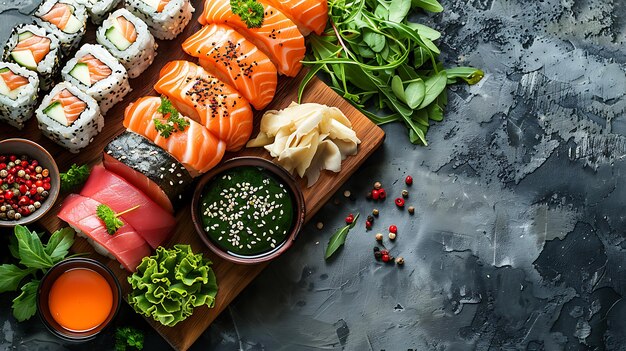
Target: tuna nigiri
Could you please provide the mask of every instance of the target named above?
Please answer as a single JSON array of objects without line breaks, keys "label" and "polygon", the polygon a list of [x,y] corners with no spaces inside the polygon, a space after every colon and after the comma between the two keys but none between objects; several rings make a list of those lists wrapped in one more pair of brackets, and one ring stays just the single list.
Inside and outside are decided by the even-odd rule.
[{"label": "tuna nigiri", "polygon": [[262,1],[258,1],[264,8],[261,26],[257,28],[250,27],[237,14],[233,13],[229,0],[206,0],[203,14],[199,18],[200,24],[219,23],[226,24],[233,27],[242,34],[268,56],[276,66],[281,74],[293,77],[297,75],[302,66],[301,61],[304,57],[306,51],[304,38],[294,23],[276,8]]},{"label": "tuna nigiri", "polygon": [[159,111],[168,110],[161,108],[162,102],[169,103],[167,99],[156,97],[143,97],[128,106],[125,112],[124,125],[127,129],[145,137],[167,151],[187,168],[192,175],[196,176],[207,171],[217,165],[222,158],[226,150],[226,143],[220,140],[200,124],[187,117],[179,116],[178,118],[188,126],[182,127],[178,123],[170,134],[157,130],[157,125],[169,125],[170,112],[165,115]]},{"label": "tuna nigiri", "polygon": [[133,272],[142,260],[142,258],[151,254],[150,246],[146,242],[130,225],[126,223],[113,235],[108,234],[107,230],[103,222],[96,214],[97,208],[101,203],[95,200],[71,193],[64,201],[61,210],[58,215],[59,218],[66,222],[78,232],[80,236],[85,236],[99,253],[115,259],[127,270]]},{"label": "tuna nigiri", "polygon": [[328,21],[328,5],[327,0],[266,0],[268,3],[282,11],[285,15],[295,23],[296,23],[301,33],[306,36],[312,32],[321,35],[325,29]]},{"label": "tuna nigiri", "polygon": [[208,73],[202,68],[187,61],[172,61],[163,67],[159,81],[155,85],[155,90],[169,98],[179,111],[205,126],[211,133],[226,143],[226,151],[234,151],[243,147],[250,137],[253,125],[253,115],[249,103],[234,89]]},{"label": "tuna nigiri", "polygon": [[137,207],[136,209],[120,216],[122,220],[132,226],[139,235],[153,248],[163,245],[173,232],[176,222],[173,216],[124,179],[101,166],[97,166],[92,169],[90,176],[80,192],[81,195],[105,204],[118,213]]},{"label": "tuna nigiri", "polygon": [[258,110],[265,108],[273,99],[277,83],[277,70],[268,57],[249,41],[229,26],[217,24],[212,24],[206,26],[188,39],[183,44],[183,49],[190,55],[200,59],[200,65],[215,76],[233,86]]}]

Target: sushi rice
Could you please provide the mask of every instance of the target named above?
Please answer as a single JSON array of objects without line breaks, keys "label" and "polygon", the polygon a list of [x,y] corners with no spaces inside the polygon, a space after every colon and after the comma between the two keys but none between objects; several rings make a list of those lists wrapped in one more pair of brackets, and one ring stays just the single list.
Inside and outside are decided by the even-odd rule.
[{"label": "sushi rice", "polygon": [[[100,45],[94,44],[84,44],[76,54],[74,58],[69,61],[62,70],[62,79],[69,82],[96,100],[103,115],[114,105],[122,100],[131,89],[128,80],[128,75],[125,67],[118,62],[119,61]],[[106,77],[102,78],[96,82],[90,82],[90,69],[88,64],[80,62],[85,56],[89,55],[98,60],[110,70],[110,74]]]},{"label": "sushi rice", "polygon": [[145,21],[153,35],[157,38],[163,40],[169,40],[173,39],[179,35],[189,23],[195,10],[189,0],[170,0],[160,13],[156,9],[143,0],[127,0],[125,3],[126,8],[140,18]]},{"label": "sushi rice", "polygon": [[[67,55],[78,46],[86,30],[87,12],[84,6],[73,0],[44,0],[35,12],[35,22],[39,25],[55,35],[59,40],[61,51],[63,56]],[[57,4],[62,5],[67,5],[72,11],[68,21],[63,30],[45,18],[52,14],[56,9]]]},{"label": "sushi rice", "polygon": [[[125,9],[119,9],[110,15],[97,30],[96,36],[97,42],[107,49],[126,68],[130,78],[136,78],[151,65],[154,59],[157,54],[156,50],[158,46],[153,36],[149,31],[147,25],[140,19],[135,16]],[[111,38],[115,38],[110,33],[118,31],[117,26],[119,26],[118,17],[122,17],[133,25],[136,32],[136,39],[132,42],[128,42],[129,46],[125,48],[118,47]]]},{"label": "sushi rice", "polygon": [[110,12],[114,10],[121,1],[122,0],[76,0],[76,2],[80,3],[85,6],[88,12],[92,22],[97,25],[101,24],[105,19]]},{"label": "sushi rice", "polygon": [[[35,25],[21,24],[14,27],[10,35],[4,48],[4,53],[3,60],[6,62],[16,62],[21,66],[36,71],[39,75],[39,85],[41,90],[48,91],[54,83],[54,79],[58,73],[59,67],[60,44],[58,38],[53,34],[49,33],[42,27]],[[50,40],[49,51],[36,65],[36,67],[28,67],[14,58],[12,54],[13,49],[18,45],[20,36],[28,32],[37,36],[44,37]]]},{"label": "sushi rice", "polygon": [[[20,87],[8,94],[4,94],[0,92],[0,119],[17,128],[22,129],[26,121],[31,118],[34,113],[37,103],[39,87],[39,79],[36,73],[13,63],[8,63],[0,62],[0,72],[7,69],[18,75],[28,79],[28,84]],[[4,79],[1,83],[5,86]]]},{"label": "sushi rice", "polygon": [[[43,98],[41,105],[36,111],[39,128],[45,136],[74,153],[78,153],[83,148],[87,146],[102,129],[104,125],[104,119],[97,104],[96,100],[68,82],[62,82],[55,86],[49,94]],[[80,114],[76,120],[68,126],[51,117],[46,110],[53,105],[55,98],[65,90],[66,90],[79,100],[86,104],[85,108]]]}]

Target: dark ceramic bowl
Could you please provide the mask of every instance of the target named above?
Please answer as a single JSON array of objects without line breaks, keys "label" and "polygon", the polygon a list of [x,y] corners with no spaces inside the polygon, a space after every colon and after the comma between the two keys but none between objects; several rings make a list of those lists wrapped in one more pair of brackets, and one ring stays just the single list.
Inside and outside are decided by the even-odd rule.
[{"label": "dark ceramic bowl", "polygon": [[[292,175],[288,173],[285,169],[274,163],[265,159],[258,157],[238,157],[227,161],[205,174],[200,180],[195,189],[191,207],[192,213],[192,219],[197,232],[201,239],[211,251],[220,257],[231,262],[241,264],[256,264],[272,260],[282,254],[292,245],[303,225],[306,212],[303,194]],[[250,256],[236,255],[225,250],[212,240],[203,227],[201,215],[201,200],[206,186],[215,178],[224,172],[238,167],[258,167],[271,174],[286,187],[292,198],[293,209],[294,217],[290,232],[282,243],[277,246],[277,248],[265,254]]]},{"label": "dark ceramic bowl", "polygon": [[5,154],[26,155],[37,160],[42,167],[48,169],[51,180],[51,187],[49,191],[49,196],[41,203],[41,207],[33,213],[18,220],[4,220],[0,219],[0,227],[13,227],[17,225],[26,225],[35,222],[47,213],[53,206],[59,194],[60,186],[60,177],[57,165],[53,158],[43,147],[36,143],[26,139],[14,138],[0,141],[0,154]]},{"label": "dark ceramic bowl", "polygon": [[[103,331],[113,320],[117,314],[121,303],[122,294],[119,282],[111,270],[96,260],[85,258],[71,258],[60,262],[53,266],[44,276],[39,286],[37,297],[37,308],[38,314],[43,323],[50,332],[56,336],[64,340],[74,342],[82,342],[90,340]],[[48,300],[49,294],[53,284],[61,275],[69,270],[78,268],[89,269],[100,274],[108,283],[111,288],[113,296],[113,303],[110,314],[105,321],[97,327],[91,330],[83,332],[75,332],[67,330],[55,321],[49,309]]]}]

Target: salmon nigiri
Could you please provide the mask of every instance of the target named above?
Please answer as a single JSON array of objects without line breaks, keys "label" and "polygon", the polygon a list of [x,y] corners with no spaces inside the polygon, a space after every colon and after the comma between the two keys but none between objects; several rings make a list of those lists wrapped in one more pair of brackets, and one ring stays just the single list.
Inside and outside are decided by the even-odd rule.
[{"label": "salmon nigiri", "polygon": [[280,10],[297,25],[302,34],[306,36],[312,32],[321,35],[325,29],[328,21],[328,4],[326,0],[265,0],[270,4]]},{"label": "salmon nigiri", "polygon": [[169,98],[178,110],[205,126],[211,133],[226,143],[227,151],[234,151],[243,147],[250,137],[253,125],[253,115],[248,101],[230,86],[207,72],[202,68],[187,61],[172,61],[164,66],[160,74],[160,79],[155,85],[155,90]]},{"label": "salmon nigiri", "polygon": [[258,110],[265,108],[273,99],[277,83],[277,70],[268,57],[249,41],[229,26],[217,24],[212,24],[206,26],[188,39],[183,44],[183,48],[189,55],[199,58],[200,64],[203,68],[234,87]]},{"label": "salmon nigiri", "polygon": [[[143,97],[132,103],[126,108],[124,122],[124,126],[129,130],[145,137],[152,141],[157,145],[167,151],[187,168],[192,175],[196,176],[209,170],[219,163],[226,150],[226,143],[220,140],[200,124],[184,116],[177,116],[176,120],[181,123],[172,123],[172,107],[168,99],[156,97]],[[173,127],[167,130],[167,126]]]},{"label": "salmon nigiri", "polygon": [[301,61],[304,57],[306,51],[304,38],[294,23],[276,8],[262,1],[257,1],[263,8],[263,13],[258,12],[259,18],[254,19],[256,23],[244,22],[239,15],[235,14],[230,4],[230,0],[206,0],[203,14],[199,18],[200,24],[219,23],[226,24],[233,27],[242,34],[268,56],[282,74],[293,77],[297,75],[302,66]]}]

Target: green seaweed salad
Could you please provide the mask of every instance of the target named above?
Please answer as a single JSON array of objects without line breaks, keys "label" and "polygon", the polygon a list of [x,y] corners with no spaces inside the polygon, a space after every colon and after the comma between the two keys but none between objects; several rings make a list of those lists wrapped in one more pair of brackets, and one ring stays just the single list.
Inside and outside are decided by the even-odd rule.
[{"label": "green seaweed salad", "polygon": [[[469,67],[444,68],[438,57],[441,52],[433,42],[441,37],[441,33],[422,24],[410,21],[409,17],[423,10],[437,13],[443,11],[443,7],[435,0],[329,0],[330,27],[320,36],[313,34],[309,36],[310,51],[304,64],[313,66],[298,88],[300,100],[307,84],[317,72],[324,71],[329,75],[332,89],[344,97],[377,124],[384,124],[397,121],[403,122],[407,127],[411,143],[427,145],[426,135],[431,121],[441,121],[447,101],[446,86],[462,81],[472,84],[478,83],[484,75],[481,70]],[[379,116],[366,109],[371,105],[376,108],[390,110],[386,116]]]}]

